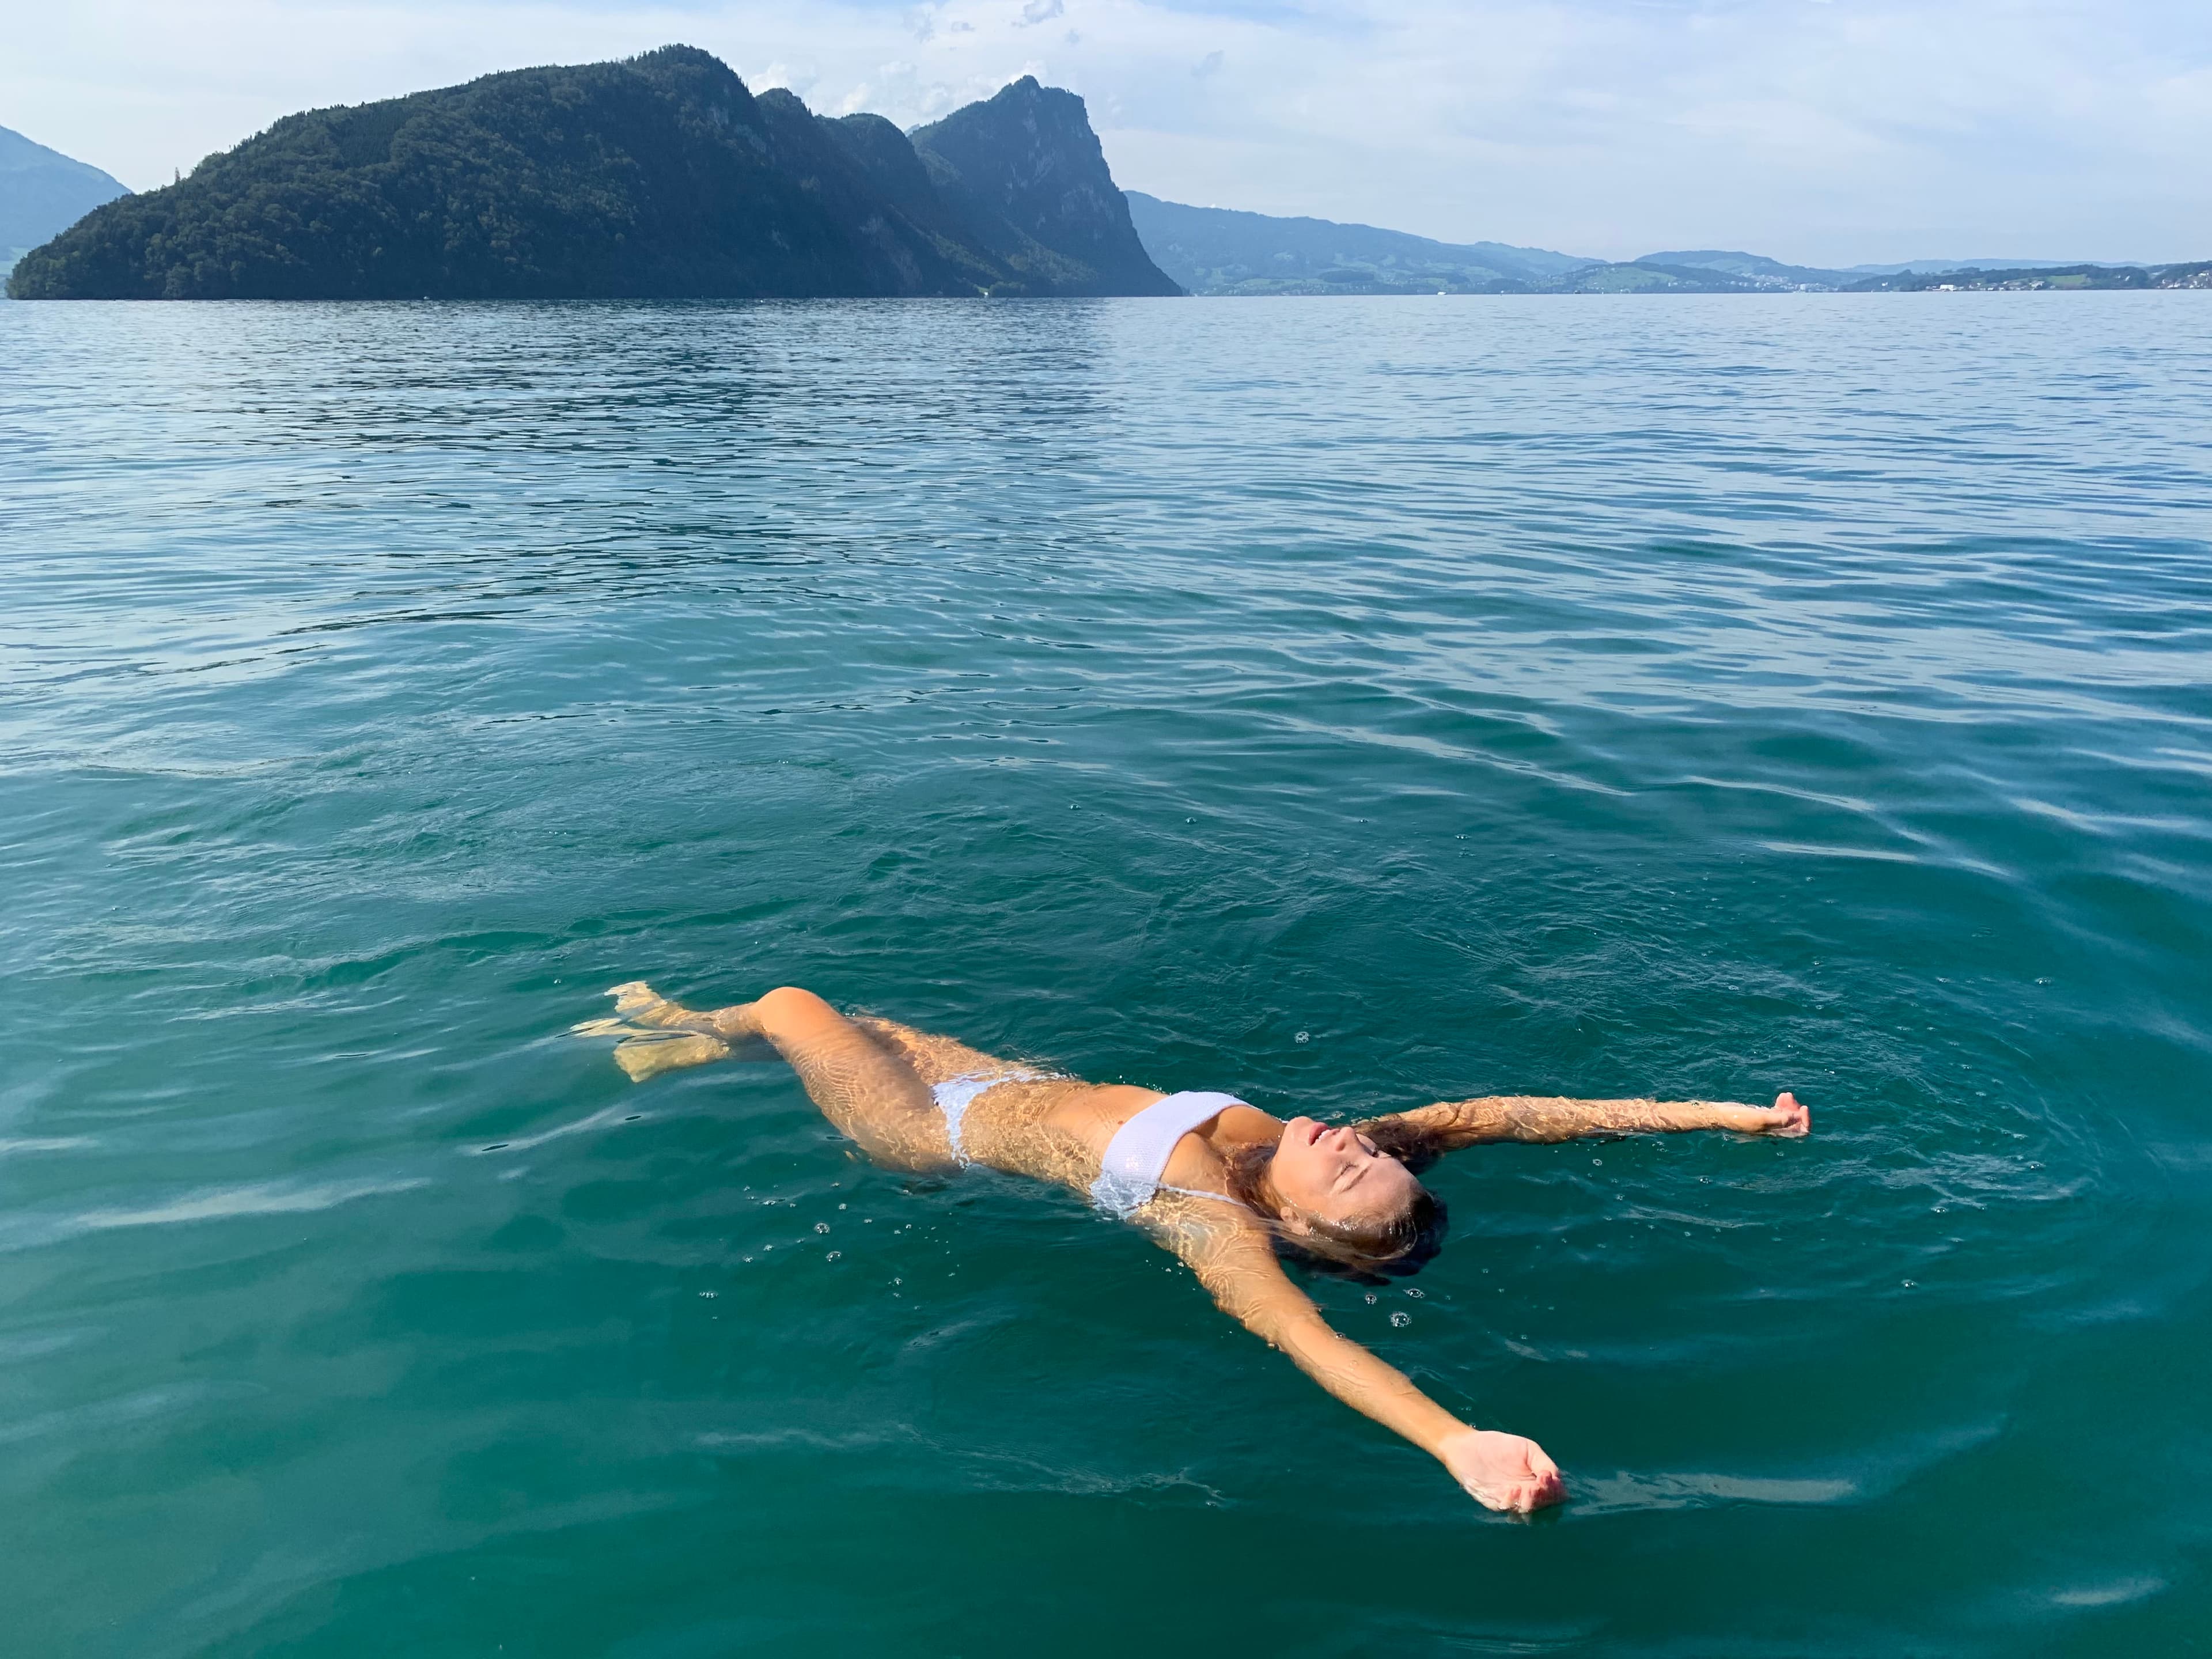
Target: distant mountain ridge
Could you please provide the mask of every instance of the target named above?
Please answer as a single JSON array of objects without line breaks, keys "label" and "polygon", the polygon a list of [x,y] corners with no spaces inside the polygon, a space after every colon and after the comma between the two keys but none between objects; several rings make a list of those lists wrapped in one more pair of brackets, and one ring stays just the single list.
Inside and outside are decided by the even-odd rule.
[{"label": "distant mountain ridge", "polygon": [[1491,242],[1455,246],[1402,232],[1310,218],[1284,218],[1238,210],[1185,205],[1133,191],[1127,193],[1131,218],[1155,264],[1192,293],[1211,295],[1263,295],[1524,291],[1595,262],[1548,251]]},{"label": "distant mountain ridge", "polygon": [[878,117],[817,118],[787,90],[753,94],[725,64],[697,48],[672,46],[620,63],[516,70],[392,100],[290,115],[168,187],[107,204],[18,263],[8,287],[17,298],[321,299],[1167,295],[1179,290],[1146,257],[1078,97],[1026,78],[909,137]]},{"label": "distant mountain ridge", "polygon": [[129,193],[121,183],[100,169],[58,152],[9,129],[0,126],[0,267],[60,233],[96,207]]},{"label": "distant mountain ridge", "polygon": [[1713,250],[1656,252],[1641,257],[1632,264],[1684,270],[1715,271],[1745,281],[1755,286],[1778,289],[1838,288],[1855,279],[1851,273],[1836,270],[1795,265],[1748,252]]},{"label": "distant mountain ridge", "polygon": [[[2033,261],[1983,261],[1977,269],[1934,260],[1838,269],[1796,265],[1738,250],[1661,251],[1632,261],[1611,262],[1496,242],[1456,245],[1376,227],[1175,204],[1133,190],[1127,193],[1133,221],[1157,264],[1195,295],[1238,296],[1322,295],[1768,293],[1957,287],[2198,287],[2192,265],[2127,267]],[[1931,274],[1961,276],[1961,281],[1923,280]]]},{"label": "distant mountain ridge", "polygon": [[1632,262],[1607,262],[1548,250],[1487,241],[1460,246],[1366,225],[1188,206],[1130,191],[1131,218],[1157,264],[1195,295],[1244,296],[1310,295],[1736,292],[1841,287],[1852,279],[1844,273],[1787,265],[1757,255],[1717,251],[1658,253]]},{"label": "distant mountain ridge", "polygon": [[2150,267],[2082,264],[2069,266],[2019,265],[1902,272],[1860,278],[1844,291],[1856,293],[1874,292],[2194,289],[2212,289],[2212,260]]}]

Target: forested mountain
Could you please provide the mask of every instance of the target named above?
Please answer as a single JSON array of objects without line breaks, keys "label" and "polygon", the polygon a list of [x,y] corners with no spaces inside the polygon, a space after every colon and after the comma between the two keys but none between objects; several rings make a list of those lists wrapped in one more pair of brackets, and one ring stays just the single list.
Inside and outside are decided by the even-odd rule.
[{"label": "forested mountain", "polygon": [[880,117],[817,118],[785,90],[754,96],[726,66],[704,51],[674,46],[627,62],[519,70],[393,100],[291,115],[168,187],[111,203],[21,261],[9,283],[16,298],[495,298],[1172,294],[1178,290],[1145,256],[1078,98],[1026,78],[908,139]]},{"label": "forested mountain", "polygon": [[7,128],[0,127],[0,268],[21,253],[49,240],[97,206],[126,194],[125,187],[105,172],[38,143]]}]

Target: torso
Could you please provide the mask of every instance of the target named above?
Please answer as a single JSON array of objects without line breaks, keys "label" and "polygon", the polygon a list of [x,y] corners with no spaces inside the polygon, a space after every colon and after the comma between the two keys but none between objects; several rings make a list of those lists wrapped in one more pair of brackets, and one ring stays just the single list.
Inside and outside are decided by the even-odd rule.
[{"label": "torso", "polygon": [[[1123,1124],[1163,1097],[1160,1091],[1130,1085],[1093,1085],[1073,1078],[1001,1083],[975,1097],[967,1109],[961,1130],[966,1154],[976,1163],[1087,1193],[1098,1175],[1105,1149]],[[1227,1194],[1222,1152],[1244,1142],[1272,1143],[1281,1134],[1281,1121],[1254,1107],[1239,1104],[1178,1139],[1163,1176],[1168,1185]],[[926,1085],[1019,1069],[1019,1064],[986,1054],[950,1039],[924,1034],[886,1021],[863,1018],[860,1024],[907,1060]]]}]

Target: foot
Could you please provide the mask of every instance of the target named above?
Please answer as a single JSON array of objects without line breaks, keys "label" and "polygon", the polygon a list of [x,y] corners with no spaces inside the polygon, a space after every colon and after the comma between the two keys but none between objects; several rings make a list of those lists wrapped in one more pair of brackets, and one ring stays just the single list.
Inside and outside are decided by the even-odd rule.
[{"label": "foot", "polygon": [[696,1029],[693,1024],[702,1018],[661,996],[641,980],[612,987],[606,994],[614,999],[617,1016],[637,1024],[659,1028]]},{"label": "foot", "polygon": [[618,1044],[612,1054],[615,1061],[634,1082],[641,1082],[663,1072],[710,1062],[730,1057],[731,1047],[715,1037],[696,1032],[634,1037]]},{"label": "foot", "polygon": [[752,1015],[753,1003],[706,1012],[690,1010],[659,994],[643,981],[631,981],[611,988],[606,994],[615,998],[617,1015],[637,1027],[696,1032],[750,1048],[760,1036],[758,1024]]}]

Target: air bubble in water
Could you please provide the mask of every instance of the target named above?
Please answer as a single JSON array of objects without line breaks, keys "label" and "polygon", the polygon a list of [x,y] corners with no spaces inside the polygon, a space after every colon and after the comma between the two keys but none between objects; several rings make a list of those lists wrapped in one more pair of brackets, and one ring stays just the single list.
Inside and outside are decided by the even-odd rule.
[{"label": "air bubble in water", "polygon": [[833,1261],[841,1259],[842,1252],[837,1250],[832,1250],[826,1253],[825,1261]]},{"label": "air bubble in water", "polygon": [[1411,1324],[1410,1315],[1401,1310],[1396,1310],[1390,1315],[1390,1323],[1395,1328],[1403,1328]]},{"label": "air bubble in water", "polygon": [[828,1234],[830,1230],[829,1224],[823,1222],[817,1222],[815,1225],[814,1231],[818,1234]]},{"label": "air bubble in water", "polygon": [[1295,1042],[1301,1044],[1307,1043],[1310,1040],[1310,1033],[1305,1030],[1300,1030],[1295,1034]]}]

